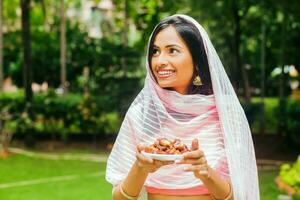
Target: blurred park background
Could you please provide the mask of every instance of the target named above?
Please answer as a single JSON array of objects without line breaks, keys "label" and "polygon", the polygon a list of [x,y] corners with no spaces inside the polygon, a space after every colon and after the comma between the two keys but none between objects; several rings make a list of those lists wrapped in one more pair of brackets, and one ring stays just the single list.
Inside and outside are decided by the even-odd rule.
[{"label": "blurred park background", "polygon": [[300,92],[299,88],[300,52],[300,5],[298,0],[216,0],[212,1],[196,0],[30,0],[0,0],[0,157],[0,199],[11,200],[53,199],[62,200],[75,199],[94,200],[98,199],[105,200],[111,199],[111,187],[105,180],[105,163],[125,113],[130,104],[142,87],[146,71],[144,67],[146,44],[152,30],[162,18],[177,13],[188,14],[195,18],[207,31],[220,57],[243,106],[252,130],[259,171],[261,200],[299,199],[300,187],[300,159],[296,161],[300,151]]}]

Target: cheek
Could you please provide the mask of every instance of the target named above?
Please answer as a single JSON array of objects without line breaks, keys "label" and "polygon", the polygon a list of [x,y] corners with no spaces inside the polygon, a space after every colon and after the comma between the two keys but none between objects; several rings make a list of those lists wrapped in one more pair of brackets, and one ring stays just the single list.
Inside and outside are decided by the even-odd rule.
[{"label": "cheek", "polygon": [[177,62],[178,66],[179,67],[180,67],[181,74],[187,78],[185,79],[189,79],[192,78],[194,71],[194,67],[192,62],[185,60],[181,61],[183,62]]},{"label": "cheek", "polygon": [[155,66],[154,68],[156,61],[155,63],[155,59],[152,58],[150,63],[148,64],[150,64],[150,68],[153,73],[155,69]]}]

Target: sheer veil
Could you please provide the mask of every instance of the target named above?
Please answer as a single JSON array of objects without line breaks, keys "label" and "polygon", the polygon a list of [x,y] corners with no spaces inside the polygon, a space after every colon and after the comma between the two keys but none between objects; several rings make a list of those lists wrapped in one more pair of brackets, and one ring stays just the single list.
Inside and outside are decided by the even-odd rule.
[{"label": "sheer veil", "polygon": [[[135,160],[136,145],[141,142],[152,143],[158,137],[166,136],[168,137],[181,137],[187,145],[194,137],[201,137],[200,132],[195,131],[188,137],[183,138],[179,135],[186,129],[195,130],[203,117],[197,114],[197,108],[214,104],[218,114],[223,141],[223,151],[217,146],[211,148],[218,153],[207,159],[209,164],[214,168],[216,167],[215,157],[219,159],[226,154],[230,179],[233,187],[234,200],[259,200],[258,176],[255,155],[251,133],[244,111],[241,106],[220,59],[206,32],[200,24],[195,20],[187,15],[174,15],[175,16],[181,17],[194,24],[198,29],[203,40],[208,60],[214,95],[213,96],[195,95],[180,95],[174,91],[164,90],[157,85],[152,76],[147,62],[147,74],[144,87],[131,105],[126,115],[120,130],[107,164],[106,179],[114,185],[119,184],[126,176]],[[170,184],[159,179],[156,175],[161,175],[167,171],[163,170],[180,170],[174,166],[171,168],[166,168],[157,173],[150,175],[145,184],[152,186],[160,185],[166,188],[186,188],[201,184],[201,181],[193,179],[191,175],[187,175],[181,179],[175,178],[179,182],[175,185]],[[174,120],[167,111],[167,107],[171,107],[181,113],[185,121]],[[144,189],[139,199],[146,199]],[[176,128],[163,129],[169,125]],[[170,181],[175,177],[168,177]]]}]

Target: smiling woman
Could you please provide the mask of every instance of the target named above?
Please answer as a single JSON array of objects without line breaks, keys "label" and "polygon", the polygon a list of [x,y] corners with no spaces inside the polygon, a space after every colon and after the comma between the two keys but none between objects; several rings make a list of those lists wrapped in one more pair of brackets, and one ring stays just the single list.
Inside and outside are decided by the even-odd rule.
[{"label": "smiling woman", "polygon": [[[155,78],[159,85],[163,88],[168,89],[172,89],[182,94],[196,94],[198,93],[208,95],[213,93],[207,58],[203,42],[198,30],[193,24],[187,23],[181,19],[167,19],[169,20],[164,20],[157,26],[152,35],[149,45],[148,61],[150,65]],[[193,80],[194,84],[191,84]]]},{"label": "smiling woman", "polygon": [[[221,62],[205,31],[200,24],[192,18],[185,15],[174,15],[162,20],[154,29],[149,41],[146,67],[147,73],[144,87],[136,98],[127,112],[107,164],[106,178],[113,186],[113,200],[139,199],[158,200],[206,200],[213,199],[232,200],[258,200],[259,196],[256,164],[251,134],[247,120]],[[165,138],[171,141],[179,139],[185,144],[191,144],[190,150],[183,153],[180,159],[174,161],[158,159],[153,156],[148,156],[142,153],[146,148],[160,138]],[[157,149],[166,147],[158,145]]]},{"label": "smiling woman", "polygon": [[151,62],[152,73],[153,73],[159,85],[163,88],[170,88],[182,94],[186,94],[190,83],[192,79],[194,69],[192,57],[190,52],[184,41],[182,39],[177,33],[174,27],[170,26],[160,32],[155,38],[154,46],[151,57],[152,57]]}]

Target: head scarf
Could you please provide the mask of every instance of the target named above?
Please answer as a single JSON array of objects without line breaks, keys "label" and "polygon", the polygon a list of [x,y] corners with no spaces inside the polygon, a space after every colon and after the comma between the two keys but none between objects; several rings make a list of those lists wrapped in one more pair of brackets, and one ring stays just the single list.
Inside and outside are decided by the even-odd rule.
[{"label": "head scarf", "polygon": [[[206,51],[214,94],[206,96],[200,94],[186,95],[182,95],[174,91],[167,90],[159,87],[152,75],[149,63],[146,64],[147,74],[143,88],[131,105],[127,112],[107,163],[106,179],[115,186],[119,184],[127,175],[136,159],[136,144],[143,142],[151,145],[157,138],[164,137],[172,139],[177,138],[182,139],[184,143],[189,144],[193,138],[198,138],[200,142],[200,148],[204,151],[209,165],[214,169],[218,169],[220,164],[226,160],[229,172],[225,172],[219,174],[225,178],[229,178],[232,184],[234,200],[259,200],[259,194],[257,168],[253,144],[250,129],[245,115],[222,64],[206,32],[203,28],[197,21],[190,17],[185,15],[172,15],[183,18],[195,25],[201,35]],[[166,189],[180,189],[189,188],[203,184],[200,180],[195,178],[192,173],[183,173],[182,168],[185,166],[179,165],[170,165],[161,168],[148,176],[144,185]],[[143,189],[140,199],[145,198]],[[214,130],[220,130],[221,134],[214,133]]]}]

